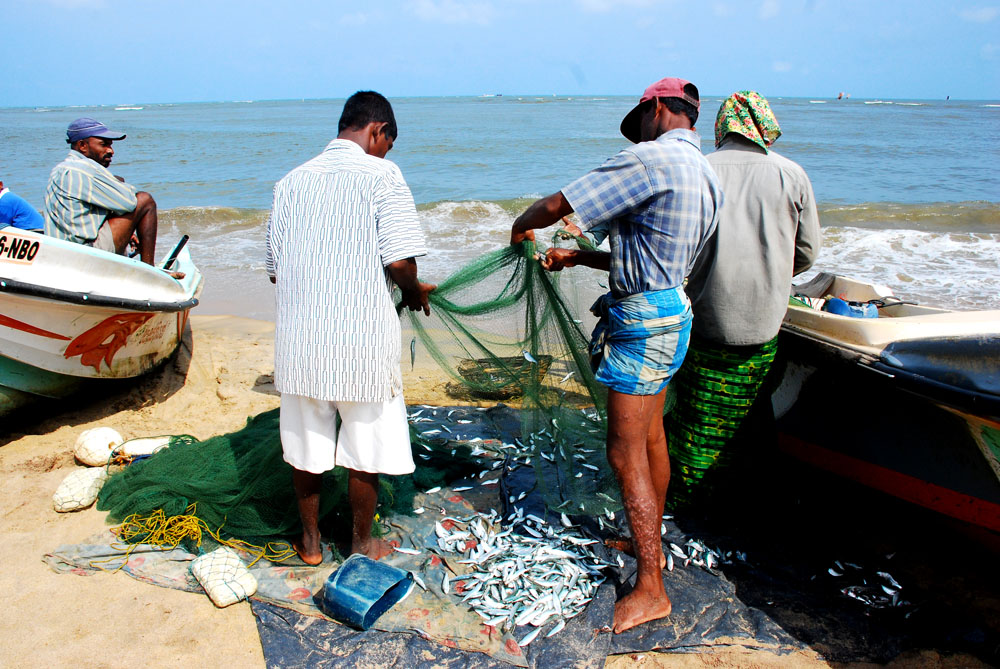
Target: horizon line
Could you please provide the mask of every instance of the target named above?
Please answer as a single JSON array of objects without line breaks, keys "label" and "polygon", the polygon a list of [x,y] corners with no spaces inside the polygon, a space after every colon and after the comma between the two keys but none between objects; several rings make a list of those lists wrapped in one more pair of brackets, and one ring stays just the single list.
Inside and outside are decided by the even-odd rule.
[{"label": "horizon line", "polygon": [[[0,105],[0,109],[36,109],[58,108],[63,109],[150,105],[228,104],[268,102],[314,102],[345,101],[347,97],[332,97],[304,98],[292,97],[290,98],[270,98],[234,100],[187,100],[165,101],[134,101],[107,103],[73,104]],[[549,98],[564,99],[602,97],[635,99],[633,94],[593,93],[561,94],[557,93],[500,93],[490,94],[479,94],[406,95],[402,96],[385,96],[390,100],[467,98],[476,99],[521,98],[529,97],[543,99]],[[783,95],[768,95],[767,99],[802,99],[840,102],[861,101],[891,101],[948,102],[999,102],[1000,98],[937,98],[857,96],[840,99],[835,96]],[[701,99],[714,98],[724,99],[730,95],[706,94]]]}]

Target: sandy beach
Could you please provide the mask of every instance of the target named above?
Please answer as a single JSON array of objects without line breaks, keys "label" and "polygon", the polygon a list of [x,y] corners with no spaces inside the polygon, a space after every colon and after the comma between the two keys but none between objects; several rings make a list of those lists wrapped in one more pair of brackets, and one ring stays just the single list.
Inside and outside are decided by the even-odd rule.
[{"label": "sandy beach", "polygon": [[[0,574],[0,587],[8,594],[7,613],[0,622],[0,666],[153,666],[225,663],[237,667],[264,667],[265,663],[252,611],[246,602],[218,610],[206,596],[150,586],[120,574],[58,575],[42,562],[42,556],[61,544],[79,543],[105,528],[105,514],[92,509],[62,515],[52,511],[52,492],[77,465],[72,454],[74,440],[84,428],[112,426],[126,438],[185,433],[202,438],[239,429],[249,416],[279,406],[273,383],[273,323],[228,316],[193,316],[192,327],[175,359],[157,374],[113,395],[49,415],[27,414],[0,437],[0,468],[6,473],[0,522],[3,541],[0,552],[6,568]],[[649,653],[610,658],[608,666],[723,666],[762,667],[830,666],[812,651],[781,656],[721,645],[718,651],[686,655]],[[447,380],[427,359],[413,369],[403,365],[407,403],[441,404],[449,401],[444,389]],[[986,665],[969,656],[945,657],[933,651],[901,655],[891,666],[953,667]]]}]

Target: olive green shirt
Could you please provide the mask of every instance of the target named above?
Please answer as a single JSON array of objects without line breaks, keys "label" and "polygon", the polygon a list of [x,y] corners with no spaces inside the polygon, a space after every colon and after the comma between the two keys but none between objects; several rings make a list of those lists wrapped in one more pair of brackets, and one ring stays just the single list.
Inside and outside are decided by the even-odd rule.
[{"label": "olive green shirt", "polygon": [[777,335],[787,307],[792,277],[808,269],[816,259],[821,245],[820,225],[811,182],[800,165],[772,151],[768,151],[738,135],[729,134],[716,152],[706,157],[718,176],[725,197],[716,234],[710,239],[689,276],[686,290],[693,304],[693,334],[715,343],[729,345],[752,345],[765,343]]}]

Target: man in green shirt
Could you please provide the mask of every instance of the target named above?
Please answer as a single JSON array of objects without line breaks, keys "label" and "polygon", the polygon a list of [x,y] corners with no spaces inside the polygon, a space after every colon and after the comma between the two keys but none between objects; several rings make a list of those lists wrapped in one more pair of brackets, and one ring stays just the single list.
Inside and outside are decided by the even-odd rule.
[{"label": "man in green shirt", "polygon": [[125,139],[125,134],[110,131],[105,125],[91,118],[81,118],[72,122],[67,129],[67,142],[72,147],[67,158],[52,169],[45,197],[45,234],[122,255],[131,241],[137,243],[140,259],[147,264],[154,264],[158,220],[156,203],[150,194],[135,189],[107,169],[114,155],[113,142]]}]

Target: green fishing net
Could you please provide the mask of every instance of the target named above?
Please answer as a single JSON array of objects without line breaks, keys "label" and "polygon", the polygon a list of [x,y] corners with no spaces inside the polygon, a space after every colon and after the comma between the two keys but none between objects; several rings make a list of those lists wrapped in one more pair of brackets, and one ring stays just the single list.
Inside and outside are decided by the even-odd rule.
[{"label": "green fishing net", "polygon": [[[223,535],[256,543],[302,533],[292,479],[292,467],[283,460],[279,431],[279,409],[274,409],[250,418],[241,430],[202,441],[186,440],[177,442],[148,459],[137,462],[109,478],[98,496],[97,509],[108,511],[110,521],[121,522],[131,514],[146,516],[161,508],[167,517],[183,515],[190,504],[196,504],[194,514],[213,528],[221,528]],[[396,513],[411,513],[416,492],[480,471],[486,464],[465,445],[423,440],[411,430],[412,443],[420,452],[415,473],[405,476],[382,477],[378,511],[383,517]],[[322,528],[333,534],[351,526],[347,493],[347,471],[341,467],[324,474],[320,515]]]},{"label": "green fishing net", "polygon": [[[452,379],[448,393],[458,400],[464,397],[504,401],[520,409],[520,435],[513,444],[535,470],[539,492],[549,508],[570,513],[595,515],[620,509],[618,488],[605,459],[606,391],[594,378],[589,358],[589,329],[582,320],[595,296],[605,291],[596,274],[575,269],[555,274],[543,269],[537,258],[535,243],[529,241],[489,253],[452,274],[430,294],[431,314],[429,319],[419,312],[408,312],[409,325],[422,350],[426,350]],[[585,247],[592,248],[584,239],[577,241]]]},{"label": "green fishing net", "polygon": [[[411,476],[381,477],[380,514],[412,513],[414,493],[496,467],[498,458],[530,465],[536,474],[537,487],[547,507],[571,514],[601,515],[620,509],[618,489],[605,459],[605,394],[591,371],[588,348],[587,306],[603,290],[599,273],[577,272],[549,273],[540,266],[533,241],[488,253],[446,278],[430,296],[432,316],[407,311],[414,354],[427,352],[449,377],[448,391],[455,405],[504,402],[518,409],[519,423],[491,452],[476,440],[456,441],[443,432],[457,432],[459,427],[418,431],[411,413],[411,438],[418,470]],[[167,517],[183,514],[195,502],[195,515],[227,536],[257,543],[301,532],[290,467],[282,458],[276,409],[251,418],[244,429],[198,442],[178,443],[110,478],[99,495],[98,506],[116,523],[133,514],[146,515],[162,508]],[[338,468],[324,475],[320,528],[350,528],[346,470]]]}]

